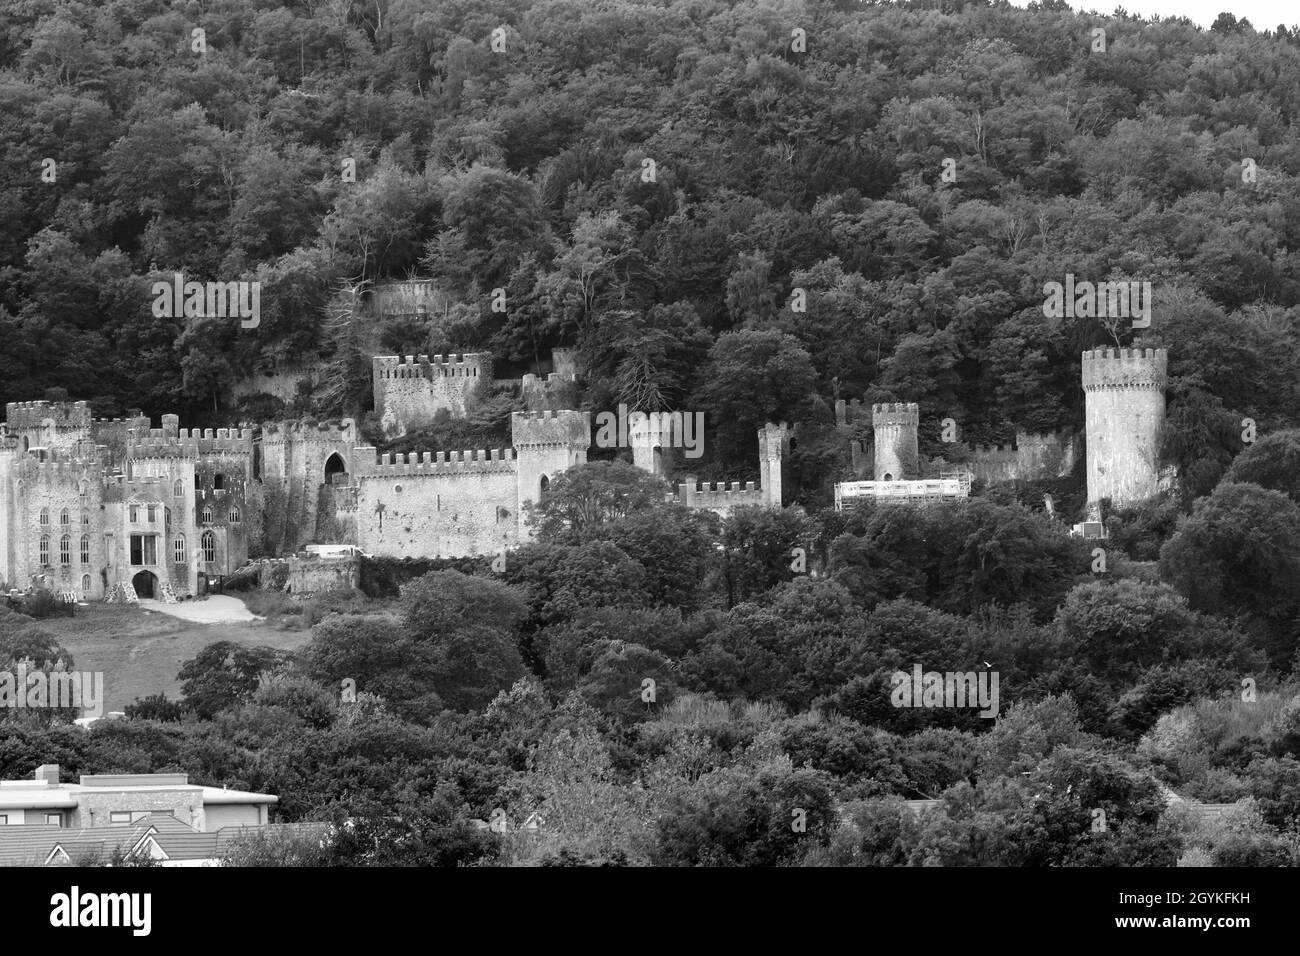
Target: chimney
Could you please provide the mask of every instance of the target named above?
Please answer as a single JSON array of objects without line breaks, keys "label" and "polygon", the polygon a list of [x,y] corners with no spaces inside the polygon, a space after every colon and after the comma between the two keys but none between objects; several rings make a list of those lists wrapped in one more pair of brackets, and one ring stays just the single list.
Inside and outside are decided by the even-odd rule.
[{"label": "chimney", "polygon": [[38,781],[42,780],[46,781],[51,785],[56,787],[59,783],[59,764],[43,764],[37,768],[34,775],[34,779]]}]

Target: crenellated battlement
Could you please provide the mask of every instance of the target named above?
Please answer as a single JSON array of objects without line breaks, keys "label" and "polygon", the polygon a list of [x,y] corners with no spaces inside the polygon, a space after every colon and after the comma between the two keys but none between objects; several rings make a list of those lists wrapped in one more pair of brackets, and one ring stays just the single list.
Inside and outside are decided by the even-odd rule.
[{"label": "crenellated battlement", "polygon": [[693,481],[679,485],[675,497],[677,502],[691,509],[727,511],[742,506],[763,506],[767,504],[763,491],[753,482],[737,482],[697,483]]},{"label": "crenellated battlement", "polygon": [[27,457],[19,461],[16,471],[18,479],[25,481],[33,481],[39,484],[54,484],[67,483],[74,484],[84,479],[92,479],[93,483],[99,483],[103,468],[98,460],[60,456],[54,458],[41,461],[33,457]]},{"label": "crenellated battlement", "polygon": [[513,449],[493,449],[489,450],[383,454],[363,471],[361,478],[404,476],[439,475],[475,473],[513,473],[516,469],[516,457]]},{"label": "crenellated battlement", "polygon": [[896,425],[916,427],[919,423],[919,405],[915,403],[880,403],[872,405],[872,423],[877,426]]},{"label": "crenellated battlement", "polygon": [[1109,388],[1152,388],[1164,390],[1167,383],[1167,350],[1163,349],[1121,349],[1089,350],[1082,353],[1082,378],[1085,391]]},{"label": "crenellated battlement", "polygon": [[349,418],[336,421],[317,421],[312,419],[292,420],[264,423],[261,427],[263,441],[313,441],[331,443],[355,443],[357,439],[355,420]]},{"label": "crenellated battlement", "polygon": [[585,411],[563,410],[547,410],[511,413],[512,443],[515,447],[532,446],[563,446],[587,449],[591,443],[591,425],[589,413]]},{"label": "crenellated battlement", "polygon": [[15,402],[6,404],[6,419],[10,430],[36,428],[42,426],[45,421],[52,420],[58,430],[89,428],[92,422],[92,413],[87,401],[67,402],[33,401],[31,402]]},{"label": "crenellated battlement", "polygon": [[215,455],[251,456],[253,451],[253,430],[249,428],[223,428],[219,429],[179,429],[173,436],[163,429],[150,429],[147,434],[129,436],[127,452],[130,459],[137,460],[173,458],[198,458]]},{"label": "crenellated battlement", "polygon": [[491,353],[462,353],[464,354],[438,355],[375,356],[372,361],[372,367],[376,382],[382,379],[456,378],[491,377],[492,359]]}]

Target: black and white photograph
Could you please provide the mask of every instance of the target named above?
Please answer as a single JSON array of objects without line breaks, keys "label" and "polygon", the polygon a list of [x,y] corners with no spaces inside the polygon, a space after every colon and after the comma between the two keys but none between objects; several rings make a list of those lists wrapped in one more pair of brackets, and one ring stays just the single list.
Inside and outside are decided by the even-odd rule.
[{"label": "black and white photograph", "polygon": [[[423,892],[501,894],[471,922],[526,923],[602,896],[735,891],[734,921],[757,928],[793,887],[840,886],[846,909],[928,925],[957,886],[1058,922],[1057,934],[1238,944],[1283,921],[1258,907],[1300,861],[1300,9],[1289,0],[1137,0],[1107,12],[1049,0],[0,0],[0,888],[20,929],[58,940],[187,942],[218,900],[232,928],[262,909],[290,912],[329,945],[329,904],[395,893],[418,915]],[[566,867],[563,879],[499,878],[488,870]],[[307,941],[286,923],[259,939]]]}]

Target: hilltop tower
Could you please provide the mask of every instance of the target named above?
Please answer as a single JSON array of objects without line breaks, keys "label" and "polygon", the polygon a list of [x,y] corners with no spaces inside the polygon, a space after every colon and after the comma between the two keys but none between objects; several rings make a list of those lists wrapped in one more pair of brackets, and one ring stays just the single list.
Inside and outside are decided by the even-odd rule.
[{"label": "hilltop tower", "polygon": [[918,440],[919,406],[915,403],[898,403],[894,404],[874,404],[872,410],[874,437],[874,480],[881,481],[914,479],[919,477],[919,451]]},{"label": "hilltop tower", "polygon": [[1087,488],[1089,506],[1107,497],[1115,507],[1125,507],[1153,497],[1158,491],[1160,439],[1165,419],[1165,390],[1167,382],[1167,352],[1163,349],[1120,349],[1085,351],[1082,356],[1082,381],[1086,399]]},{"label": "hilltop tower", "polygon": [[589,413],[585,411],[539,411],[512,413],[512,442],[517,452],[517,513],[520,540],[526,540],[526,504],[539,502],[542,491],[547,489],[556,475],[574,466],[586,463],[591,440],[591,426]]}]

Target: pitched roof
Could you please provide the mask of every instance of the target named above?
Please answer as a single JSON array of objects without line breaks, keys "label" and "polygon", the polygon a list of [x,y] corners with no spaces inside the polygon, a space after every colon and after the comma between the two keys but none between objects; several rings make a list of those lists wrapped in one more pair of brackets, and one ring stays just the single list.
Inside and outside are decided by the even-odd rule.
[{"label": "pitched roof", "polygon": [[200,832],[166,814],[152,814],[129,826],[104,826],[74,830],[51,825],[24,825],[0,826],[0,866],[35,866],[65,863],[75,865],[85,858],[96,857],[104,861],[119,847],[125,852],[138,850],[152,842],[168,861],[220,859],[236,840],[255,833],[324,836],[330,825],[326,823],[275,824],[263,826],[228,826],[213,832]]}]

